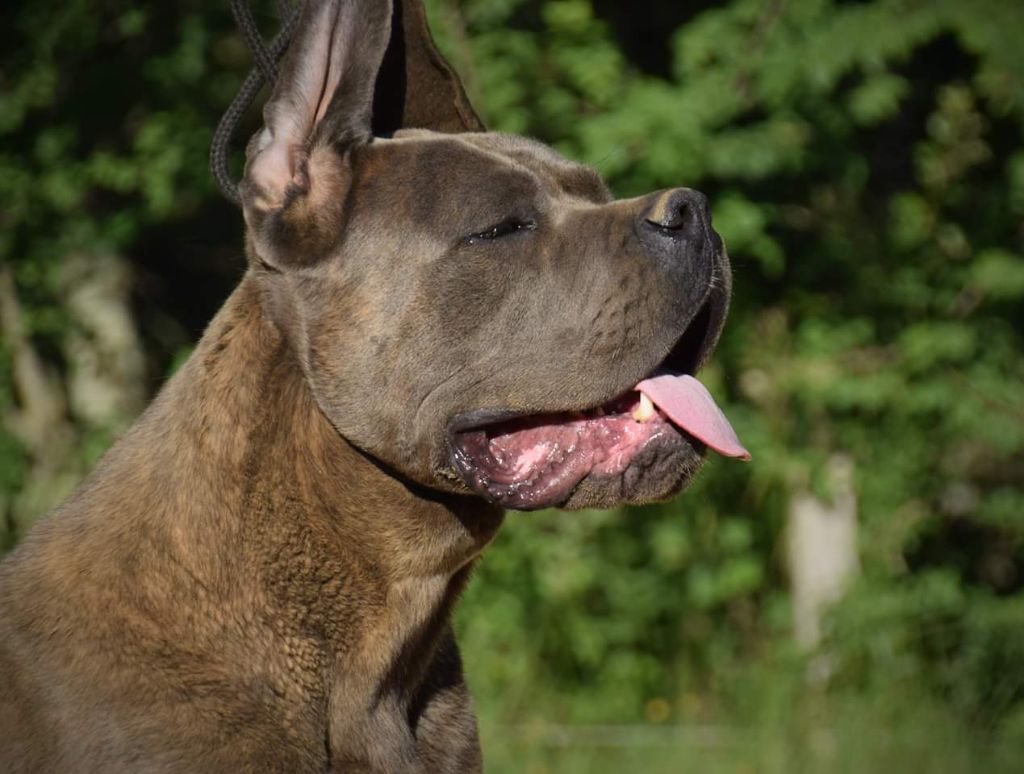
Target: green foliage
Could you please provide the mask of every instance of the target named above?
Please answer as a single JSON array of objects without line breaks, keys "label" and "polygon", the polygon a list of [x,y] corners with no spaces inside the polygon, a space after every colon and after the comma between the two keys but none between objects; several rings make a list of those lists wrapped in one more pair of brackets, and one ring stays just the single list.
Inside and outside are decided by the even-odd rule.
[{"label": "green foliage", "polygon": [[[437,35],[492,129],[532,134],[597,167],[622,197],[682,184],[706,190],[734,263],[735,300],[725,336],[703,379],[723,404],[755,457],[750,466],[711,461],[695,487],[673,504],[617,513],[514,515],[482,562],[458,616],[468,668],[499,770],[679,770],[674,749],[684,748],[695,769],[714,771],[1015,770],[1024,754],[1024,357],[1024,46],[1024,5],[1004,0],[906,0],[683,3],[659,0],[619,5],[601,0],[430,0]],[[237,226],[204,214],[219,208],[205,164],[211,131],[247,63],[223,4],[186,1],[170,7],[48,1],[19,5],[7,33],[0,92],[0,262],[13,264],[25,320],[43,357],[61,373],[69,316],[59,292],[62,257],[76,251],[118,251],[141,267],[135,293],[155,386],[223,294],[240,263]],[[793,653],[782,534],[793,493],[829,494],[822,466],[837,451],[854,460],[863,575],[829,620],[819,655]],[[697,737],[559,750],[528,729],[535,721],[740,726],[746,739],[705,744]],[[12,430],[0,430],[0,505],[16,494],[33,460]],[[162,240],[184,254],[203,242],[219,263],[154,261],[148,254]],[[168,300],[202,285],[214,288],[200,314]],[[0,348],[0,402],[13,403],[9,348]],[[527,727],[518,743],[507,726]],[[106,442],[95,428],[82,438]]]}]

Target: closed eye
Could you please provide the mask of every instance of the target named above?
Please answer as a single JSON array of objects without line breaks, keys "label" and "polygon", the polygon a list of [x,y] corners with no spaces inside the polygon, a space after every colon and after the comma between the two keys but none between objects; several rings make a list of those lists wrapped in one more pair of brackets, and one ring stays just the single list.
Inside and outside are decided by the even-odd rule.
[{"label": "closed eye", "polygon": [[509,218],[481,232],[475,233],[466,237],[465,241],[469,243],[474,243],[484,241],[489,241],[512,235],[525,230],[532,230],[537,227],[535,221],[516,218]]}]

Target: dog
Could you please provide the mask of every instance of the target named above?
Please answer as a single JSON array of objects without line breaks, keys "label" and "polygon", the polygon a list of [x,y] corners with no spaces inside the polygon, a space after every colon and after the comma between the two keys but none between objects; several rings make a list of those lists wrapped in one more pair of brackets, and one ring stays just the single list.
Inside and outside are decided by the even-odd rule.
[{"label": "dog", "polygon": [[504,509],[601,508],[666,499],[685,487],[710,447],[729,457],[749,456],[695,375],[713,349],[727,314],[730,268],[703,195],[684,187],[616,202],[597,173],[530,139],[484,132],[459,81],[434,48],[417,0],[307,0],[264,113],[264,126],[249,144],[240,192],[246,225],[247,272],[185,364],[67,502],[38,523],[0,567],[0,770],[10,772],[474,772],[482,768],[476,725],[449,619],[474,562],[502,523]]}]

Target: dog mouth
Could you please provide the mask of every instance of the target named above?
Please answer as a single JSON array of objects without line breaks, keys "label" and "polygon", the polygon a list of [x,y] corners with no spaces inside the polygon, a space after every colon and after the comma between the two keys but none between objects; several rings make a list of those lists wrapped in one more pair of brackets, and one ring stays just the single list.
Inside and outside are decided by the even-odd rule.
[{"label": "dog mouth", "polygon": [[[751,456],[739,440],[733,428],[706,388],[694,376],[713,348],[724,311],[706,302],[669,354],[654,372],[630,389],[597,406],[578,410],[515,416],[471,412],[454,419],[449,432],[452,460],[458,473],[473,491],[509,509],[530,510],[564,504],[584,479],[599,481],[637,479],[627,473],[654,460],[678,455],[680,466],[693,471],[708,447],[725,457],[749,460]],[[684,483],[675,475],[676,489]]]}]

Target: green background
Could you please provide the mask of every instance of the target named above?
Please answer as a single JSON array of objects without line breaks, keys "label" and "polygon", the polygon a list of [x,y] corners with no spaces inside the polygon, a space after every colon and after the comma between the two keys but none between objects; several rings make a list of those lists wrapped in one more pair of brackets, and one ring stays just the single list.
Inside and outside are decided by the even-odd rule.
[{"label": "green background", "polygon": [[[723,342],[703,376],[755,456],[750,466],[713,459],[694,487],[670,505],[617,512],[514,514],[482,561],[457,616],[470,684],[477,697],[489,771],[801,772],[1024,771],[1024,45],[1024,3],[1013,0],[733,0],[719,3],[672,0],[435,0],[429,4],[436,32],[490,128],[536,136],[600,170],[620,197],[681,184],[704,189],[733,260],[736,294]],[[205,164],[211,133],[250,64],[223,2],[32,1],[9,7],[0,35],[0,539],[9,548],[34,518],[60,500],[184,357],[243,270],[240,214],[218,196]],[[837,458],[853,473],[860,572],[823,622],[821,642],[811,652],[794,645],[785,534],[793,503],[808,496],[827,506],[835,495],[828,471]],[[274,22],[268,3],[258,9],[268,35]],[[75,288],[101,287],[84,300]]]}]

